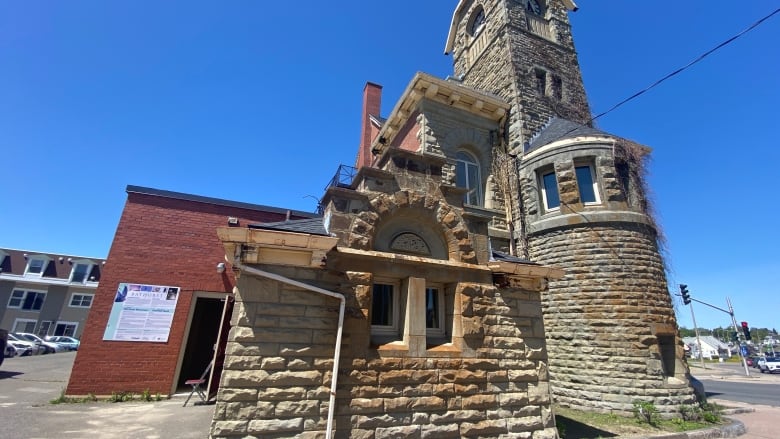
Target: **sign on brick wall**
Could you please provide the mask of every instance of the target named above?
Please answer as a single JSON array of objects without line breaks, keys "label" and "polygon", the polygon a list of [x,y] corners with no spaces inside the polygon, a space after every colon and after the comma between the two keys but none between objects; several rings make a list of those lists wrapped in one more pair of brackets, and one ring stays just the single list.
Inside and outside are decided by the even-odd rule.
[{"label": "sign on brick wall", "polygon": [[119,283],[112,308],[104,334],[103,340],[153,342],[167,342],[174,315],[180,289],[179,287],[164,286],[124,283]]}]

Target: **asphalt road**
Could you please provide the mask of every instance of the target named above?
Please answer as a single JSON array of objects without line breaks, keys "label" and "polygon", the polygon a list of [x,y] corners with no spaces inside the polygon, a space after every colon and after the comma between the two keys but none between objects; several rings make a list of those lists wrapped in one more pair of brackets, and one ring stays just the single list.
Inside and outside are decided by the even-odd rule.
[{"label": "asphalt road", "polygon": [[7,358],[0,369],[0,439],[37,438],[118,438],[207,438],[215,406],[192,406],[182,407],[185,395],[158,402],[132,402],[114,403],[104,402],[51,404],[50,401],[57,398],[66,387],[76,352],[68,352],[41,356],[17,358]]},{"label": "asphalt road", "polygon": [[758,404],[776,407],[780,407],[780,384],[771,384],[762,382],[752,383],[712,380],[701,380],[705,387],[708,397],[731,401],[736,401],[753,404]]}]

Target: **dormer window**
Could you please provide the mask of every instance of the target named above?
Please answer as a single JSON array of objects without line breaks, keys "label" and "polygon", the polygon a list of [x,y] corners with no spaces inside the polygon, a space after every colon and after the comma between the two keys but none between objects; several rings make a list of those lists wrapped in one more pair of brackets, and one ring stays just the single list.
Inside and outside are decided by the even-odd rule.
[{"label": "dormer window", "polygon": [[72,271],[71,282],[79,283],[83,283],[87,281],[91,268],[92,264],[86,263],[75,263]]},{"label": "dormer window", "polygon": [[46,266],[47,260],[42,257],[30,257],[26,268],[25,275],[34,276],[42,276],[44,272]]},{"label": "dormer window", "polygon": [[481,5],[473,14],[468,28],[469,34],[473,37],[479,34],[480,31],[484,28],[486,20],[485,12]]}]

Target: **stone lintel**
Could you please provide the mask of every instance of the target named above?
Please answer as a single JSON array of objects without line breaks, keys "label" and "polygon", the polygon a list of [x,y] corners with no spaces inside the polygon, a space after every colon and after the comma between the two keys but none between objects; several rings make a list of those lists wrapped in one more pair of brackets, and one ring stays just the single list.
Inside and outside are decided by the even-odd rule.
[{"label": "stone lintel", "polygon": [[327,268],[336,271],[358,271],[371,272],[376,276],[395,277],[396,271],[403,272],[404,277],[415,276],[424,278],[431,282],[448,283],[455,281],[462,282],[491,283],[491,271],[487,266],[467,263],[452,260],[436,259],[426,257],[384,252],[369,250],[362,250],[339,246],[327,254]]},{"label": "stone lintel", "polygon": [[328,251],[336,246],[338,238],[300,233],[270,230],[222,227],[217,229],[217,233],[226,251],[226,260],[231,261],[236,257],[240,255],[242,263],[297,266],[306,267],[321,267]]},{"label": "stone lintel", "polygon": [[492,261],[487,264],[493,273],[519,277],[534,278],[550,278],[557,279],[561,278],[565,275],[565,271],[559,268],[532,264],[526,264],[503,261]]}]

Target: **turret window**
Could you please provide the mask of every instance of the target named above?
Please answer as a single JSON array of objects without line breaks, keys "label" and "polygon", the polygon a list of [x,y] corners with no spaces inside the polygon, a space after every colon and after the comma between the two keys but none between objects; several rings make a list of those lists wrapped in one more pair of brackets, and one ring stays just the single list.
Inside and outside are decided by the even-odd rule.
[{"label": "turret window", "polygon": [[592,166],[588,165],[579,165],[574,167],[577,180],[580,197],[580,201],[584,204],[595,204],[600,202],[598,193],[597,182],[594,171]]},{"label": "turret window", "polygon": [[556,176],[554,170],[541,174],[541,189],[545,210],[550,210],[560,208],[560,200]]}]

